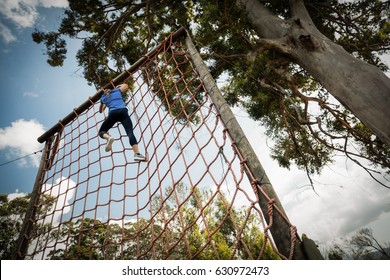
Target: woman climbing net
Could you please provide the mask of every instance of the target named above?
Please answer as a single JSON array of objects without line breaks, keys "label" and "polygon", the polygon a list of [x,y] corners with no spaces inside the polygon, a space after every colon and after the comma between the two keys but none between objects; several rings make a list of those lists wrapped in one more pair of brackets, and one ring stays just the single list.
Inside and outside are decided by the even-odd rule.
[{"label": "woman climbing net", "polygon": [[134,154],[134,161],[146,161],[146,157],[139,152],[138,142],[134,134],[132,122],[128,113],[128,110],[126,106],[125,101],[128,95],[129,90],[129,86],[126,84],[122,84],[117,86],[114,90],[108,90],[102,95],[101,99],[101,103],[99,108],[99,112],[102,113],[107,106],[109,110],[109,112],[107,117],[102,124],[99,130],[99,136],[107,141],[105,148],[106,153],[107,152],[111,151],[113,143],[115,139],[107,132],[119,121],[123,126],[129,139],[130,144],[132,147]]}]

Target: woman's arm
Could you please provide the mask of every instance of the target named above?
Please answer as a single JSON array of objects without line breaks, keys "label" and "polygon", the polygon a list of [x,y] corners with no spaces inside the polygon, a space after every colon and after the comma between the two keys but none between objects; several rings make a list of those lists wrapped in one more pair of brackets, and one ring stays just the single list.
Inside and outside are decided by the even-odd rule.
[{"label": "woman's arm", "polygon": [[106,108],[105,104],[101,103],[100,102],[99,112],[102,113],[103,113],[104,109]]}]

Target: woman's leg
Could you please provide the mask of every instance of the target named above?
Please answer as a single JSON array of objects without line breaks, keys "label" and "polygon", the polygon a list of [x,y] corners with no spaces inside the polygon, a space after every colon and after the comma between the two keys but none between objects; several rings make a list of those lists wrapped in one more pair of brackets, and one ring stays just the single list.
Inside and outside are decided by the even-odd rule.
[{"label": "woman's leg", "polygon": [[135,160],[141,161],[145,161],[146,159],[144,156],[139,153],[139,150],[138,143],[135,137],[133,130],[133,125],[131,120],[128,114],[127,109],[124,109],[122,114],[123,114],[121,119],[120,121],[122,124],[124,128],[129,139],[130,144],[132,147],[133,151],[135,155]]},{"label": "woman's leg", "polygon": [[115,119],[115,114],[113,114],[109,113],[108,117],[104,120],[99,130],[99,136],[102,138],[107,139],[111,136],[108,133],[109,129],[111,129],[117,121],[116,117]]},{"label": "woman's leg", "polygon": [[105,151],[107,152],[111,150],[112,144],[114,140],[108,133],[108,132],[118,120],[117,119],[117,114],[115,113],[110,112],[108,116],[104,121],[101,126],[99,130],[99,136],[102,138],[107,140],[107,145],[106,143]]},{"label": "woman's leg", "polygon": [[124,128],[129,139],[129,142],[133,149],[136,148],[138,153],[138,143],[135,137],[133,130],[133,125],[131,120],[128,114],[127,109],[120,109],[121,113],[121,116],[120,121],[122,124]]}]

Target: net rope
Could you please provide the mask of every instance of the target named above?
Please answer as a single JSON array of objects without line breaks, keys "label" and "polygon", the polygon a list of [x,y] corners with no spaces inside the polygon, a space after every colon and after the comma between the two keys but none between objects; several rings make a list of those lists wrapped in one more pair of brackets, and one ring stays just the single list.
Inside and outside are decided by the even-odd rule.
[{"label": "net rope", "polygon": [[[273,243],[271,230],[273,213],[279,210],[269,198],[269,212],[263,214],[258,204],[260,187],[255,178],[249,176],[245,161],[230,136],[192,63],[189,55],[181,42],[168,42],[135,71],[128,74],[132,77],[128,81],[132,86],[132,95],[127,104],[141,152],[146,152],[148,162],[135,162],[127,136],[120,124],[113,127],[109,132],[115,139],[111,152],[104,152],[105,141],[98,137],[98,130],[106,115],[98,112],[99,104],[91,101],[91,106],[53,136],[46,146],[47,161],[40,182],[39,199],[34,203],[33,230],[25,237],[29,244],[24,259],[271,259],[287,259],[292,257],[297,229],[291,225],[291,253],[288,257],[279,253]],[[265,223],[264,215],[269,216],[269,225]]]}]

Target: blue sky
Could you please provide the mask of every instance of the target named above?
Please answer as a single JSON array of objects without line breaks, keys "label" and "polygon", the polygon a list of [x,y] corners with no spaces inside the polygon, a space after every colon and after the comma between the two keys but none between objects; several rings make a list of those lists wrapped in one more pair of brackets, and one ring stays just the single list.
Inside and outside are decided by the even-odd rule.
[{"label": "blue sky", "polygon": [[[28,24],[19,22],[17,15],[7,18],[4,14],[8,1],[0,3],[0,66],[2,96],[3,101],[0,105],[1,114],[0,125],[1,138],[0,143],[0,164],[42,149],[42,145],[37,142],[36,138],[55,123],[69,113],[71,109],[78,106],[94,93],[94,88],[88,86],[76,64],[75,57],[75,52],[80,45],[80,41],[68,41],[69,53],[69,58],[65,63],[63,67],[57,68],[50,67],[46,62],[44,46],[32,42],[31,34],[35,28],[46,30],[52,30],[58,25],[63,8],[48,8],[32,5],[25,9],[23,13],[37,13],[35,20]],[[39,161],[40,153],[35,157],[31,157],[0,167],[0,175],[3,179],[1,186],[1,193],[10,193],[15,191],[26,192],[30,191],[36,174],[36,167]],[[54,6],[64,6],[63,1],[53,1]]]},{"label": "blue sky", "polygon": [[[44,55],[44,46],[35,44],[30,37],[35,28],[43,30],[55,30],[59,23],[63,8],[67,6],[67,0],[2,0],[0,4],[0,84],[2,89],[0,107],[0,164],[40,150],[43,146],[35,140],[45,131],[95,93],[95,89],[87,85],[75,60],[75,54],[82,42],[74,40],[68,42],[68,57],[63,67],[55,68],[49,66]],[[237,117],[253,146],[281,200],[289,217],[301,233],[307,233],[311,238],[325,242],[347,235],[364,226],[373,227],[374,233],[380,240],[389,242],[390,222],[390,191],[373,182],[364,171],[341,157],[336,159],[335,164],[326,168],[321,176],[315,177],[317,195],[307,186],[308,182],[305,173],[295,168],[290,170],[282,169],[270,159],[264,129],[247,117],[244,112],[234,109]],[[17,192],[26,193],[31,191],[36,176],[39,154],[0,167],[0,192],[9,194]]]}]

